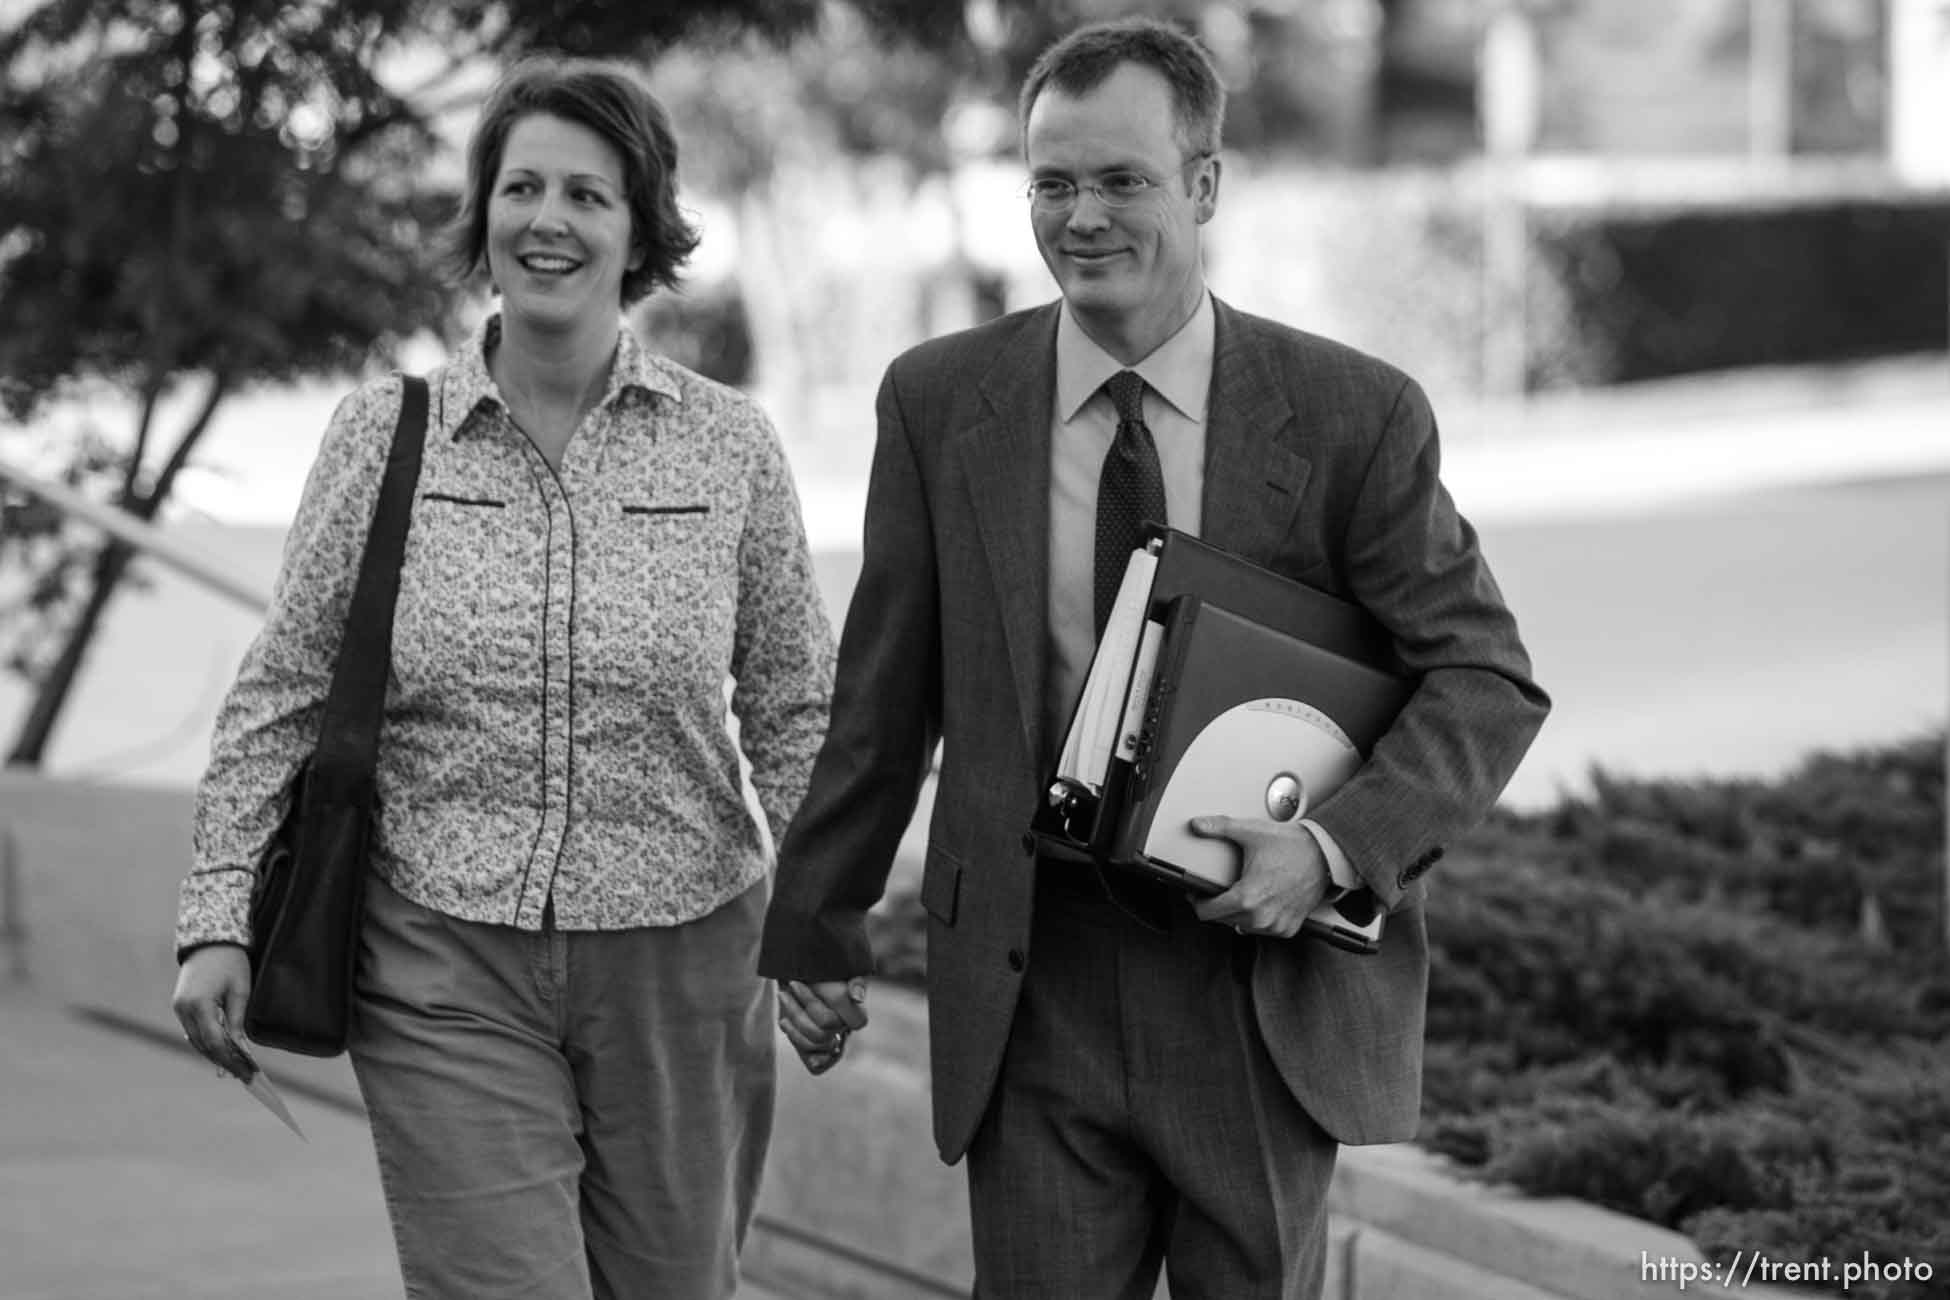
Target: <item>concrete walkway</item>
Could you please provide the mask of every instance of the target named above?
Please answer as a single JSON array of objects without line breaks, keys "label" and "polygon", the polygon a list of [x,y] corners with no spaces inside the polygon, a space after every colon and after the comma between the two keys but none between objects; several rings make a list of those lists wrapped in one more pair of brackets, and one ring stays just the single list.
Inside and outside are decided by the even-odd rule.
[{"label": "concrete walkway", "polygon": [[1821,484],[1950,472],[1950,357],[1913,357],[1842,367],[1808,367],[1677,378],[1605,390],[1539,395],[1519,406],[1464,406],[1444,419],[1444,481],[1472,519],[1523,522],[1641,513],[1715,498]]},{"label": "concrete walkway", "polygon": [[[119,1019],[95,1020],[18,988],[0,995],[0,1300],[382,1300],[402,1294],[366,1124],[348,1105],[285,1075],[279,1083],[310,1141],[302,1143],[230,1081],[163,1034]],[[739,1300],[788,1300],[754,1283],[741,1290]]]}]

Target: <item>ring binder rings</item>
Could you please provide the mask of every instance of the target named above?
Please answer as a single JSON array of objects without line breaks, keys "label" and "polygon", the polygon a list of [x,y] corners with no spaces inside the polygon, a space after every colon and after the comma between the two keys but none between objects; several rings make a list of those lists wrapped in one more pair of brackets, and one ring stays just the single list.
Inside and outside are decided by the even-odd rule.
[{"label": "ring binder rings", "polygon": [[[1188,828],[1192,817],[1216,814],[1296,822],[1354,774],[1414,689],[1384,629],[1359,607],[1266,570],[1179,531],[1153,527],[1144,547],[1133,554],[1032,829],[1042,837],[1107,865],[1163,879],[1204,897],[1224,892],[1238,877],[1240,850],[1228,839],[1197,836]],[[1351,952],[1376,951],[1384,917],[1371,890],[1357,889],[1315,910],[1303,930]]]}]

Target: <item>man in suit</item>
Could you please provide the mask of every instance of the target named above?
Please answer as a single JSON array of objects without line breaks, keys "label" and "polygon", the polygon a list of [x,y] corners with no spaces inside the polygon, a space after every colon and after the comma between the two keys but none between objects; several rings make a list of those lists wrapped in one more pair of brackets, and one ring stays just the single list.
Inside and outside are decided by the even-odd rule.
[{"label": "man in suit", "polygon": [[[877,901],[939,741],[942,759],[925,868],[935,1138],[945,1161],[968,1160],[978,1296],[1150,1297],[1162,1261],[1176,1298],[1314,1296],[1324,1270],[1325,1193],[1338,1144],[1405,1140],[1417,1124],[1427,966],[1421,876],[1504,787],[1549,708],[1474,535],[1439,482],[1436,429],[1423,392],[1397,369],[1347,348],[1226,307],[1205,290],[1199,236],[1219,200],[1222,90],[1202,49],[1170,26],[1137,19],[1083,28],[1047,51],[1025,81],[1021,104],[1033,231],[1063,299],[915,347],[891,364],[881,388],[861,573],[844,631],[830,733],[781,854],[760,969],[781,981],[781,1026],[814,1072],[830,1067],[864,1017],[865,911]],[[1204,902],[1058,857],[1028,829],[1094,648],[1099,573],[1122,574],[1132,516],[1162,513],[1175,528],[1367,607],[1389,631],[1419,686],[1360,770],[1301,825],[1202,817],[1194,826],[1242,845],[1241,879]],[[1370,886],[1391,914],[1378,954],[1356,956],[1297,933],[1330,888]]]}]

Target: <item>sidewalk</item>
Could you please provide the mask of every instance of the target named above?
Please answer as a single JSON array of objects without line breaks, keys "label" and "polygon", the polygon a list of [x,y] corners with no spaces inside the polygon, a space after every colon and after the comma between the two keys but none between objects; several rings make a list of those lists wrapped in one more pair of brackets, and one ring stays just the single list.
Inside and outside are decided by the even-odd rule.
[{"label": "sidewalk", "polygon": [[1677,378],[1593,391],[1538,395],[1518,406],[1464,406],[1443,414],[1444,479],[1463,510],[1476,520],[1535,521],[1633,513],[1740,493],[1950,471],[1950,356],[1919,356],[1832,367],[1802,367]]},{"label": "sidewalk", "polygon": [[[302,1081],[279,1081],[309,1141],[302,1144],[241,1090],[164,1036],[113,1027],[14,988],[0,995],[0,1272],[0,1300],[382,1300],[402,1294],[367,1128],[348,1102],[304,1094]],[[788,1300],[783,1295],[747,1284],[739,1300]]]}]

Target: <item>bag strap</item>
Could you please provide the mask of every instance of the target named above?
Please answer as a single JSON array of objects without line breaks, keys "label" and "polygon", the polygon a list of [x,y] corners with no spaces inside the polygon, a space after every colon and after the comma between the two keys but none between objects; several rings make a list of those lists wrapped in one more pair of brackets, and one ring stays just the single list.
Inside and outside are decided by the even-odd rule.
[{"label": "bag strap", "polygon": [[316,753],[358,762],[370,770],[375,764],[390,664],[394,613],[413,496],[417,488],[428,415],[429,393],[425,378],[405,375],[401,407],[376,507],[371,521],[320,728]]}]

